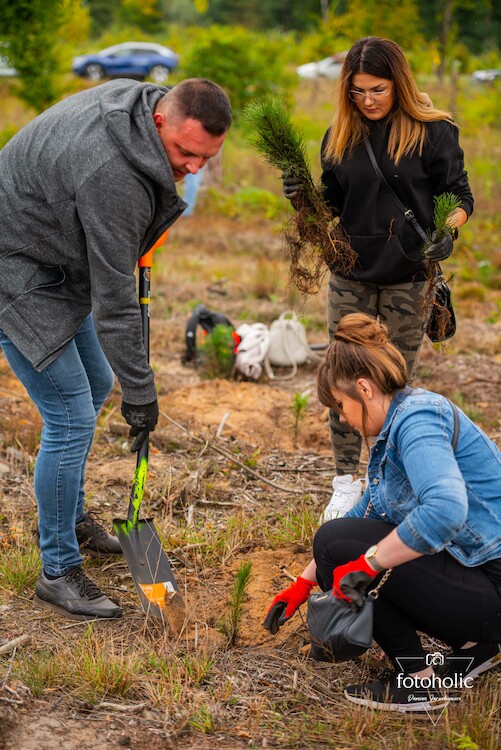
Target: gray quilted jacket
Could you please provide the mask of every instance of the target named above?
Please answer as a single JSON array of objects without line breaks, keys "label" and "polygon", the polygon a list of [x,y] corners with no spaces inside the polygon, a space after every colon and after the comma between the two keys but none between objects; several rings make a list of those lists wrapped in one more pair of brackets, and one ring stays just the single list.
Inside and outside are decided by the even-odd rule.
[{"label": "gray quilted jacket", "polygon": [[152,115],[157,101],[167,89],[122,79],[81,92],[53,106],[25,126],[0,152],[0,327],[38,371],[50,364],[74,336],[86,316],[92,311],[99,339],[121,386],[124,399],[133,404],[150,403],[156,396],[153,374],[144,352],[135,270],[139,258],[181,214],[187,204],[179,198],[168,159],[157,134]]}]

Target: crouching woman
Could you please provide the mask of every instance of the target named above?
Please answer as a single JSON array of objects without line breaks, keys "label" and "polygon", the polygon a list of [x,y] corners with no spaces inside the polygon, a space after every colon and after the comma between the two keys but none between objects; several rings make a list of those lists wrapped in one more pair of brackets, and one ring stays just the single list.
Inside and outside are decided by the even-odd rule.
[{"label": "crouching woman", "polygon": [[[375,587],[386,570],[393,569],[379,593],[374,609],[374,638],[392,662],[394,671],[368,684],[348,686],[344,695],[352,702],[386,710],[425,711],[443,706],[432,692],[440,682],[433,666],[443,660],[454,682],[443,680],[444,685],[470,686],[473,679],[501,661],[501,455],[495,444],[460,410],[439,394],[406,385],[406,364],[400,352],[388,341],[388,329],[370,316],[357,313],[342,317],[318,374],[318,398],[365,437],[376,437],[370,452],[365,493],[359,503],[342,518],[326,522],[315,535],[312,561],[296,582],[274,599],[264,624],[273,634],[295,611],[316,584],[359,607],[366,592]],[[426,654],[417,630],[439,639],[453,649],[451,655]],[[420,695],[420,687],[432,689]]]}]

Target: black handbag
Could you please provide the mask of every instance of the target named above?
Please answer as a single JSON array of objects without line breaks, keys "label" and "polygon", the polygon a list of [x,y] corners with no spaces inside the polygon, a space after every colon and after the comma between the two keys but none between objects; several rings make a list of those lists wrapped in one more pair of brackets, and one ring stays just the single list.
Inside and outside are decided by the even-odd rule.
[{"label": "black handbag", "polygon": [[367,651],[371,644],[373,631],[373,611],[374,597],[369,595],[361,608],[356,611],[352,610],[349,604],[344,599],[336,599],[331,591],[327,592],[311,594],[308,601],[307,621],[311,645],[310,656],[317,661],[338,662],[356,658],[360,656]]},{"label": "black handbag", "polygon": [[[436,275],[432,282],[432,290],[431,307],[426,329],[426,333],[429,339],[434,343],[442,342],[452,337],[456,331],[456,321],[452,301],[450,286],[444,277],[438,261],[436,265]],[[429,239],[416,218],[412,210],[405,207],[386,180],[378,164],[371,144],[369,140],[365,140],[364,143],[373,168],[387,192],[402,212],[406,220],[410,222],[425,244],[429,244]]]}]

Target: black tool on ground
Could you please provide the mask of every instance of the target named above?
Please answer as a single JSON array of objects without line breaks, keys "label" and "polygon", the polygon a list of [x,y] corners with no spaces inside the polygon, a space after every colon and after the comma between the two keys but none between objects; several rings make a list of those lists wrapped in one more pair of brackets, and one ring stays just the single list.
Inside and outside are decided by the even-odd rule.
[{"label": "black tool on ground", "polygon": [[[113,526],[120,542],[125,557],[129,566],[142,608],[147,616],[168,624],[173,631],[178,631],[184,620],[185,608],[184,601],[180,593],[170,564],[162,545],[152,519],[140,520],[139,516],[148,468],[149,442],[147,437],[138,452],[136,467],[126,519],[114,519]],[[143,338],[146,354],[149,360],[150,318],[150,283],[152,251],[139,260],[139,294],[143,331]]]},{"label": "black tool on ground", "polygon": [[186,326],[185,338],[186,348],[182,358],[182,364],[194,361],[197,355],[196,348],[196,331],[199,324],[201,326],[205,334],[210,334],[216,325],[225,325],[235,330],[233,325],[227,317],[220,313],[208,309],[203,304],[199,304],[195,308]]}]

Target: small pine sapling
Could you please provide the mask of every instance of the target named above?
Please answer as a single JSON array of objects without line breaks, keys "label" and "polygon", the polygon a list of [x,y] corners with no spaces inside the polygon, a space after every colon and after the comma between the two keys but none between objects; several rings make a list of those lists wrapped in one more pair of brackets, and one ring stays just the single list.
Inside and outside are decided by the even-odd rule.
[{"label": "small pine sapling", "polygon": [[310,396],[309,392],[296,392],[293,397],[290,409],[293,419],[294,444],[296,448],[298,443],[299,428],[300,422],[304,419]]},{"label": "small pine sapling", "polygon": [[228,603],[228,617],[222,620],[220,626],[220,630],[224,633],[228,640],[228,646],[233,647],[236,643],[238,639],[240,631],[243,614],[243,604],[247,594],[247,590],[249,583],[252,565],[252,562],[245,562],[239,566],[231,591]]}]

